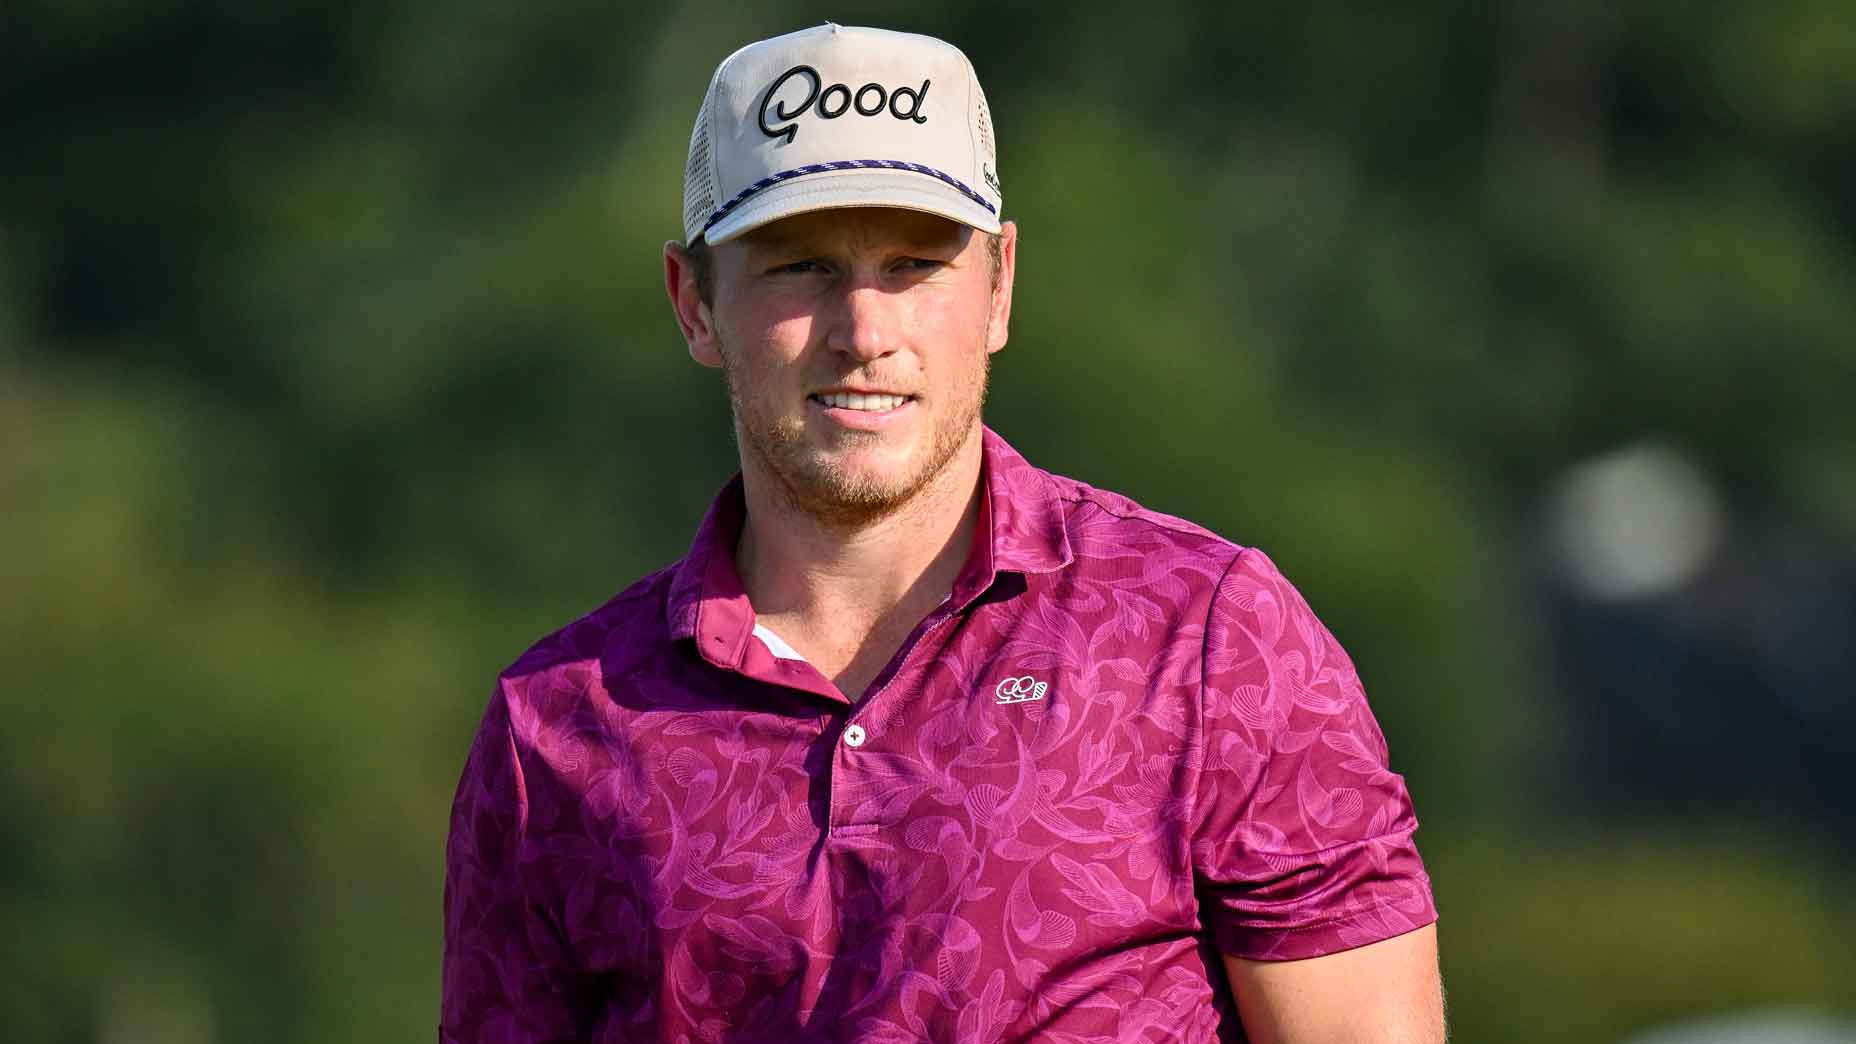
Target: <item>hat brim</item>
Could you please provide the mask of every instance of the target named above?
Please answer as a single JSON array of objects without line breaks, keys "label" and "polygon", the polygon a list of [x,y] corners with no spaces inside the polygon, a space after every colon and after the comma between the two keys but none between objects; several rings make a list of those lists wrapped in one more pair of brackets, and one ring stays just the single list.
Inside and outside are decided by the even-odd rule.
[{"label": "hat brim", "polygon": [[726,242],[758,227],[786,217],[821,210],[850,207],[892,207],[936,214],[995,235],[1002,230],[998,215],[937,178],[905,170],[860,170],[819,172],[781,182],[744,201],[702,234],[710,245]]}]

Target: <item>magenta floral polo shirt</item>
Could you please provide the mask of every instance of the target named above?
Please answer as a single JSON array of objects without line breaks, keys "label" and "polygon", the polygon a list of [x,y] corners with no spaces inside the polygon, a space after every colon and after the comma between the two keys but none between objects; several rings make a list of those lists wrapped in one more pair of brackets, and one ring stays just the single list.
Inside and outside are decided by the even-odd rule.
[{"label": "magenta floral polo shirt", "polygon": [[860,702],[850,703],[813,668],[760,638],[732,558],[744,510],[738,478],[716,499],[687,556],[534,646],[502,675],[463,771],[450,823],[441,1042],[627,1041],[1104,1042],[1244,1040],[1219,954],[1282,960],[1322,955],[1398,935],[1435,920],[1429,884],[1411,837],[1417,820],[1348,657],[1266,556],[1123,498],[1034,468],[989,430],[984,434],[984,493],[974,547],[948,601],[924,619]]}]

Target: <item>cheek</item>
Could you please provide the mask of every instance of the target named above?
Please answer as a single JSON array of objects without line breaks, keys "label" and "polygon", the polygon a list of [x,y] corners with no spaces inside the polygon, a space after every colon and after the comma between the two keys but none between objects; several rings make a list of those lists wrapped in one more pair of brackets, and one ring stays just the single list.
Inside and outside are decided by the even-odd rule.
[{"label": "cheek", "polygon": [[990,311],[985,301],[975,301],[971,296],[963,295],[958,299],[945,302],[933,318],[935,326],[925,327],[948,331],[949,341],[944,347],[943,355],[954,361],[956,372],[979,380],[979,375],[970,371],[984,365],[984,357],[989,354],[987,342],[989,333]]},{"label": "cheek", "polygon": [[795,360],[801,355],[812,338],[813,320],[811,316],[801,315],[771,320],[761,327],[765,342],[774,355],[783,362]]},{"label": "cheek", "polygon": [[719,321],[717,327],[723,351],[738,372],[759,374],[763,380],[774,380],[782,370],[791,368],[803,355],[811,334],[812,323],[808,317],[790,317],[774,319],[736,314]]},{"label": "cheek", "polygon": [[962,287],[955,291],[926,297],[913,303],[908,315],[908,328],[915,330],[937,330],[950,340],[949,346],[963,351],[969,347],[982,345],[990,316],[990,294],[976,294],[971,287]]}]

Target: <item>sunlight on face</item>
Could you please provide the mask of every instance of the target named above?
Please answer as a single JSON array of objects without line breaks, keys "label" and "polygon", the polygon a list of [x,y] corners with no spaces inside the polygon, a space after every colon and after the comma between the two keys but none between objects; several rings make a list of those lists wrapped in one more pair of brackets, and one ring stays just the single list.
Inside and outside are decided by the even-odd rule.
[{"label": "sunlight on face", "polygon": [[785,219],[715,248],[717,283],[713,311],[743,465],[773,479],[795,505],[817,517],[846,523],[881,516],[900,508],[944,473],[977,436],[991,350],[994,280],[985,234],[942,218],[888,207],[824,211]]}]

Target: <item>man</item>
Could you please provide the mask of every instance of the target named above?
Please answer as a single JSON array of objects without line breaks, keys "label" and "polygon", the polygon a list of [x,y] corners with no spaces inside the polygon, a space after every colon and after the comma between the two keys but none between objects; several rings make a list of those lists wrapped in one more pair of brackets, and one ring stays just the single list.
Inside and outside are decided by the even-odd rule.
[{"label": "man", "polygon": [[1074,1041],[1435,1042],[1444,1039],[1431,901],[1408,799],[1345,655],[1263,554],[1026,463],[979,419],[989,357],[1007,343],[1018,230],[1002,220],[989,116],[970,64],[954,47],[925,37],[828,25],[744,47],[716,70],[691,139],[683,243],[665,248],[666,287],[692,356],[726,378],[742,470],[717,498],[685,558],[536,645],[503,674],[468,760],[452,815],[441,1041]]}]

